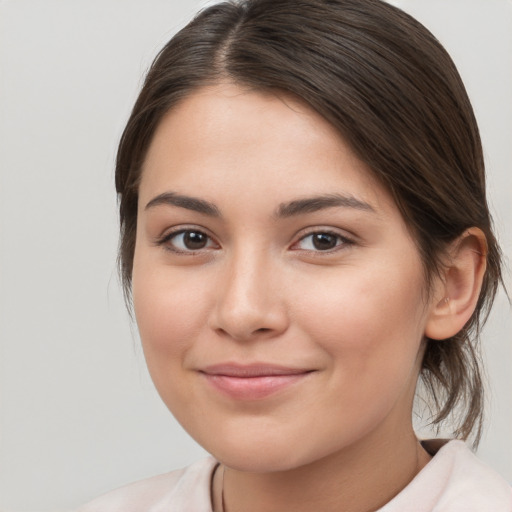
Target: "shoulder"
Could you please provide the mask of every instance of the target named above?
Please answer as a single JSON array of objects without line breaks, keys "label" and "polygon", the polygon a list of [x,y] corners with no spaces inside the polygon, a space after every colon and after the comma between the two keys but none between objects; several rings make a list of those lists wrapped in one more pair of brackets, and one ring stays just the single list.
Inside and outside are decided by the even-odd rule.
[{"label": "shoulder", "polygon": [[217,462],[209,456],[185,468],[136,482],[107,493],[80,508],[75,512],[139,512],[143,510],[150,510],[154,512],[181,512],[185,510],[210,511],[210,487],[211,477]]},{"label": "shoulder", "polygon": [[512,490],[510,486],[503,478],[474,455],[464,442],[455,440],[442,444],[441,448],[437,442],[424,444],[429,452],[433,446],[435,454],[433,458],[405,489],[383,508],[380,512],[400,512],[412,510],[419,512],[479,512],[483,511],[504,512],[512,512]]},{"label": "shoulder", "polygon": [[452,506],[456,504],[460,510],[470,511],[492,510],[496,512],[512,512],[512,488],[501,476],[471,452],[463,441],[452,441],[442,448],[445,452],[440,459],[446,459],[446,464],[451,468],[445,486],[445,490],[439,504],[439,510],[455,510]]}]

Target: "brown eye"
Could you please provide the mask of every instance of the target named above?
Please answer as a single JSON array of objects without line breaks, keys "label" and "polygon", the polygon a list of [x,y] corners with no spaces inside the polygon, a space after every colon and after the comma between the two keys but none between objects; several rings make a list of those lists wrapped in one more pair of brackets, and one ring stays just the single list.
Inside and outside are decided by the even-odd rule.
[{"label": "brown eye", "polygon": [[324,250],[328,250],[334,248],[338,243],[339,237],[335,235],[327,233],[316,233],[312,235],[312,243],[314,248],[321,251]]},{"label": "brown eye", "polygon": [[353,245],[353,241],[337,233],[325,231],[318,231],[316,232],[310,233],[302,238],[294,245],[294,249],[296,249],[314,252],[327,252],[336,250]]},{"label": "brown eye", "polygon": [[196,231],[187,231],[183,233],[183,244],[187,249],[192,250],[199,250],[205,248],[208,242],[208,236],[203,233]]},{"label": "brown eye", "polygon": [[192,229],[182,230],[168,234],[158,243],[164,246],[170,251],[178,253],[184,253],[216,248],[217,246],[208,235],[201,231]]}]

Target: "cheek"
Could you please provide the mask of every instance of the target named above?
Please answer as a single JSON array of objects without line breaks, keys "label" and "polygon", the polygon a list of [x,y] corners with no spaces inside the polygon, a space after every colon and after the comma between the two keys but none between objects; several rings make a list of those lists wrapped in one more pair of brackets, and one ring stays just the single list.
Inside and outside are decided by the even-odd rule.
[{"label": "cheek", "polygon": [[392,379],[394,371],[402,376],[414,366],[423,335],[424,325],[424,307],[422,293],[423,284],[421,262],[407,265],[385,265],[383,261],[377,266],[364,266],[364,272],[358,267],[339,269],[330,277],[314,283],[302,283],[301,287],[312,290],[306,295],[301,295],[295,310],[297,323],[303,331],[309,333],[343,371],[350,371],[355,375],[380,378],[384,372]]},{"label": "cheek", "polygon": [[[194,400],[194,389],[190,381],[190,372],[187,367],[188,355],[193,348],[194,340],[198,339],[206,322],[206,303],[204,285],[196,284],[185,276],[172,272],[167,268],[149,272],[135,265],[133,279],[133,298],[135,314],[147,366],[156,389],[167,406],[183,424],[187,429],[187,418]],[[185,417],[178,412],[189,411]]]},{"label": "cheek", "polygon": [[423,314],[423,304],[421,296],[421,282],[414,271],[404,278],[400,272],[389,272],[384,280],[383,274],[368,272],[363,275],[355,271],[352,276],[347,270],[343,278],[327,280],[322,288],[315,291],[313,300],[303,299],[298,317],[302,317],[301,329],[309,334],[328,356],[328,376],[324,393],[316,397],[322,409],[329,410],[332,417],[333,431],[343,430],[349,436],[360,436],[381,422],[393,410],[401,410],[400,418],[410,418],[410,406],[416,384],[422,335],[421,319]]},{"label": "cheek", "polygon": [[[207,309],[207,294],[202,279],[191,279],[187,272],[173,272],[170,268],[153,265],[136,259],[134,264],[133,283],[133,298],[135,314],[148,367],[154,379],[159,371],[163,371],[170,366],[180,365],[190,347],[191,341],[197,338],[206,321]],[[148,270],[152,267],[158,270]]]}]

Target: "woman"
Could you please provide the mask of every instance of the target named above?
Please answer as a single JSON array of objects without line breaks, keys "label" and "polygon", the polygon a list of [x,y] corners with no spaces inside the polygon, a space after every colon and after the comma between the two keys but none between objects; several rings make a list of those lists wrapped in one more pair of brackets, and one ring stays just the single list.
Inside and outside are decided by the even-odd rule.
[{"label": "woman", "polygon": [[477,460],[462,441],[418,441],[412,426],[413,400],[420,377],[432,405],[435,425],[454,415],[454,438],[479,440],[482,424],[482,387],[475,340],[501,279],[500,254],[487,208],[482,150],[474,115],[458,73],[446,52],[426,29],[403,12],[379,0],[250,0],[220,4],[206,9],[168,43],[152,65],[122,138],[117,158],[116,185],[120,200],[121,234],[120,263],[127,298],[133,305],[149,370],[162,399],[183,426],[213,456],[183,470],[140,482],[101,497],[82,510],[269,511],[335,510],[352,511],[511,511],[512,495],[507,483]]}]

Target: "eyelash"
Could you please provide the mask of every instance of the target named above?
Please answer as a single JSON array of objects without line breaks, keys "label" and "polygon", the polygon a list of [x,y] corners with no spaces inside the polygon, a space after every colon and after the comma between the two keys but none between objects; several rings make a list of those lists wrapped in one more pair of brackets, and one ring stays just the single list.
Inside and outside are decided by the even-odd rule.
[{"label": "eyelash", "polygon": [[303,249],[303,250],[316,255],[331,254],[338,251],[351,246],[355,244],[355,241],[341,234],[331,230],[325,229],[317,229],[309,232],[300,237],[298,241],[294,243],[292,247],[315,235],[326,235],[334,237],[337,239],[335,247],[325,250],[316,249]]},{"label": "eyelash", "polygon": [[176,254],[191,255],[195,255],[200,253],[205,250],[204,248],[196,250],[187,249],[183,250],[172,246],[170,242],[175,238],[181,235],[188,233],[193,233],[203,235],[207,238],[207,243],[212,241],[212,238],[200,229],[188,228],[181,228],[167,233],[156,241],[156,245],[163,246],[165,250]]},{"label": "eyelash", "polygon": [[[205,250],[210,250],[207,247],[196,250],[190,249],[180,249],[172,246],[170,242],[179,235],[183,235],[187,233],[193,233],[202,235],[207,238],[207,243],[214,241],[210,236],[200,229],[188,228],[182,228],[169,232],[155,242],[157,246],[163,246],[166,250],[175,254],[180,254],[193,256],[199,254]],[[292,247],[315,235],[327,235],[336,237],[337,241],[334,247],[326,250],[304,249],[305,252],[311,253],[317,255],[326,254],[330,254],[351,246],[355,244],[355,241],[334,231],[326,229],[319,229],[309,232],[300,237],[300,239],[292,245]],[[292,249],[296,251],[301,249]]]}]

